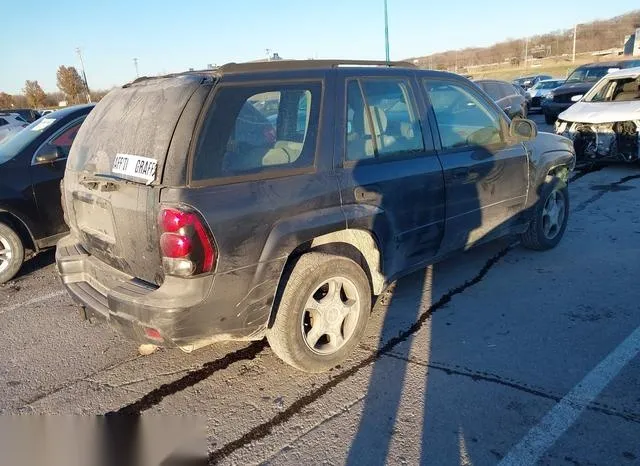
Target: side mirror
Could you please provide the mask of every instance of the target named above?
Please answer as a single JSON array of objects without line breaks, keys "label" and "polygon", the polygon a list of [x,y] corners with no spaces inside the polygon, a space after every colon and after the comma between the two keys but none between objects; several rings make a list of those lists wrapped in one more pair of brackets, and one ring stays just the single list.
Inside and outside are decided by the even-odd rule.
[{"label": "side mirror", "polygon": [[572,102],[577,102],[581,100],[583,96],[584,95],[574,95],[576,96],[572,96],[571,99]]},{"label": "side mirror", "polygon": [[533,140],[537,136],[538,132],[536,124],[532,121],[527,119],[518,118],[514,118],[511,122],[509,130],[512,137],[520,141],[526,141]]},{"label": "side mirror", "polygon": [[38,153],[35,158],[35,162],[39,164],[51,163],[55,161],[62,156],[61,151],[59,147],[47,144],[47,145],[43,146]]}]

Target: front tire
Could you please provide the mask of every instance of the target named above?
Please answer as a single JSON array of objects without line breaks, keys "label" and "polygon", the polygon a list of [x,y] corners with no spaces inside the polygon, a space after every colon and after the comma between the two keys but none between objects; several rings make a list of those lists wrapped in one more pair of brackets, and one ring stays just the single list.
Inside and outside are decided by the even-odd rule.
[{"label": "front tire", "polygon": [[13,278],[19,271],[24,259],[24,248],[21,239],[14,230],[4,223],[0,223],[0,284],[5,283]]},{"label": "front tire", "polygon": [[360,266],[349,258],[322,253],[311,252],[301,256],[292,271],[286,283],[273,325],[267,332],[267,339],[272,349],[283,361],[300,370],[313,373],[323,372],[339,364],[353,351],[365,332],[371,308],[371,289],[368,278]]},{"label": "front tire", "polygon": [[533,217],[528,229],[521,237],[522,244],[527,248],[535,250],[548,250],[554,248],[560,241],[565,232],[568,221],[569,213],[569,195],[566,183],[557,178],[553,178],[551,181],[542,186],[541,194],[534,208]]}]

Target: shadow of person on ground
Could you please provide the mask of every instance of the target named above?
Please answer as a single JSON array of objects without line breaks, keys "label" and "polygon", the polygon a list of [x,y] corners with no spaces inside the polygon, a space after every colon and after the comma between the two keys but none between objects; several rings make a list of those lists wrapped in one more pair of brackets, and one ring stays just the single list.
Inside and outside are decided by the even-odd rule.
[{"label": "shadow of person on ground", "polygon": [[[425,84],[435,110],[435,116],[410,110],[413,99],[408,87],[393,80],[377,83],[364,80],[347,85],[348,116],[345,167],[363,139],[365,144],[351,170],[346,169],[342,181],[344,202],[357,204],[371,213],[369,225],[363,224],[362,218],[352,221],[349,228],[368,227],[384,245],[381,259],[384,277],[391,282],[399,271],[415,269],[415,273],[398,281],[387,308],[375,351],[382,350],[393,357],[382,356],[376,360],[371,375],[357,432],[348,452],[347,464],[383,465],[387,461],[406,385],[409,359],[415,332],[430,319],[430,313],[447,304],[452,295],[465,289],[465,280],[472,280],[474,276],[455,277],[443,269],[446,265],[427,266],[444,256],[502,235],[511,228],[515,213],[524,205],[527,185],[526,156],[522,144],[507,143],[508,123],[496,116],[495,128],[481,108],[483,97],[462,88],[435,80]],[[400,154],[392,151],[413,144],[404,140],[418,133],[424,142],[422,149]],[[421,462],[426,462],[427,429],[423,422]],[[432,134],[441,141],[444,151],[437,155],[430,140]],[[391,101],[395,110],[404,108],[393,119],[384,101]],[[389,137],[399,120],[401,131]],[[423,414],[424,402],[413,414]],[[470,126],[458,125],[459,121],[467,122]],[[423,354],[423,358],[428,361],[431,354]],[[373,137],[368,127],[375,128]],[[365,196],[373,191],[377,196]]]}]

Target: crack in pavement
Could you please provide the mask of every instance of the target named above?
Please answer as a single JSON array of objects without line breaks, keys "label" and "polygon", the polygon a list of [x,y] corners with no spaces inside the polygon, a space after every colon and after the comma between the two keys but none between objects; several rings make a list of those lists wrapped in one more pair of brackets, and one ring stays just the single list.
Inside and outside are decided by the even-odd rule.
[{"label": "crack in pavement", "polygon": [[63,390],[97,375],[101,373],[118,367],[129,362],[134,361],[143,356],[137,355],[134,357],[125,359],[112,364],[97,370],[85,376],[78,378],[36,395],[23,401],[24,405],[17,409],[22,409]]},{"label": "crack in pavement", "polygon": [[188,372],[186,375],[170,383],[164,384],[148,393],[136,401],[113,412],[106,413],[106,415],[138,415],[143,412],[160,403],[165,397],[175,394],[204,380],[216,372],[225,369],[235,362],[246,360],[252,360],[265,349],[267,345],[266,340],[262,340],[253,343],[241,349],[228,354],[223,357],[213,361],[205,363],[202,368]]},{"label": "crack in pavement", "polygon": [[467,289],[481,282],[492,268],[512,249],[514,245],[510,245],[491,257],[473,278],[450,290],[420,315],[416,322],[383,345],[380,349],[350,368],[340,373],[316,389],[294,401],[289,407],[269,420],[253,428],[243,436],[226,444],[209,454],[209,462],[214,465],[235,451],[252,442],[268,436],[273,428],[286,422],[305,407],[318,399],[342,382],[348,379],[365,367],[371,364],[390,351],[399,344],[405,341],[422,327],[432,314],[450,302],[454,296],[462,293]]},{"label": "crack in pavement", "polygon": [[[557,402],[561,401],[564,396],[555,394],[543,388],[537,387],[505,377],[490,373],[471,369],[463,366],[434,362],[426,362],[415,356],[407,357],[391,352],[384,356],[391,357],[424,367],[444,372],[448,375],[456,375],[470,378],[475,381],[483,381],[493,383]],[[640,423],[640,413],[624,410],[620,410],[605,404],[594,401],[586,405],[586,409],[608,415],[614,416],[630,422]]]},{"label": "crack in pavement", "polygon": [[632,175],[626,176],[615,182],[604,185],[601,187],[600,191],[588,199],[579,204],[572,212],[580,212],[586,209],[587,206],[595,202],[600,199],[606,194],[615,191],[617,187],[623,184],[636,179],[640,179],[640,174],[636,175]]}]

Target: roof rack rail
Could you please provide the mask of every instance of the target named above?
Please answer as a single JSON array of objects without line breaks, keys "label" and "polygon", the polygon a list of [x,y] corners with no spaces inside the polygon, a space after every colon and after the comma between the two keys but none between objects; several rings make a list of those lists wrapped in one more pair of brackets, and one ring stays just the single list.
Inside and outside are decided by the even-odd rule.
[{"label": "roof rack rail", "polygon": [[371,66],[394,67],[401,67],[418,68],[413,63],[402,61],[394,61],[352,60],[321,59],[319,60],[279,60],[259,62],[247,62],[237,63],[233,62],[225,64],[211,71],[219,73],[230,73],[256,71],[286,70],[305,69],[336,68],[343,66]]}]

